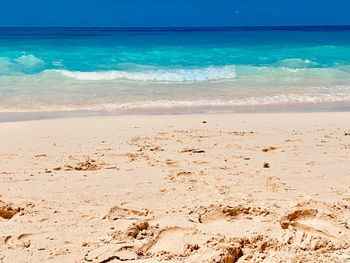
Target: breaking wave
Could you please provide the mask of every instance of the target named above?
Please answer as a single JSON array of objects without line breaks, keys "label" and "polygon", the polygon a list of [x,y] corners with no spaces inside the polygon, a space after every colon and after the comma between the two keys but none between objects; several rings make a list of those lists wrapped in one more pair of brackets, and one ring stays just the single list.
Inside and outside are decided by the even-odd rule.
[{"label": "breaking wave", "polygon": [[220,67],[212,66],[204,68],[184,69],[155,69],[140,71],[120,71],[116,70],[100,71],[87,72],[63,70],[47,70],[50,72],[54,72],[59,73],[66,77],[84,81],[120,80],[143,81],[184,82],[197,82],[221,80],[236,79],[235,66],[222,66]]}]

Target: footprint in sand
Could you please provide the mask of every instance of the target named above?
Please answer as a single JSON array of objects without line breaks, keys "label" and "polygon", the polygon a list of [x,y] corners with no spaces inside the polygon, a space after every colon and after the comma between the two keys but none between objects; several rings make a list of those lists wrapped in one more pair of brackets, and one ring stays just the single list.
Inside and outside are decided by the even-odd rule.
[{"label": "footprint in sand", "polygon": [[190,215],[189,220],[196,223],[206,223],[220,219],[224,219],[228,221],[232,221],[239,218],[249,218],[253,216],[265,216],[269,215],[269,211],[263,209],[259,207],[257,208],[250,207],[246,207],[241,205],[236,206],[220,205],[212,205],[208,207],[199,207],[198,209],[190,211]]},{"label": "footprint in sand", "polygon": [[[194,228],[186,229],[175,226],[173,227],[168,227],[161,230],[158,233],[151,241],[145,244],[142,248],[143,252],[150,253],[153,255],[158,255],[164,253],[168,255],[175,255],[184,254],[188,249],[190,244],[195,248],[199,247],[197,243],[204,243],[207,239],[204,235],[201,236],[196,232]],[[192,239],[194,234],[196,234],[196,239]],[[187,246],[183,245],[187,243]]]},{"label": "footprint in sand", "polygon": [[133,250],[134,246],[131,244],[127,242],[121,241],[114,241],[114,240],[107,244],[104,244],[87,252],[84,257],[84,260],[88,262],[97,262],[101,263],[115,261],[113,260],[119,261],[123,261],[134,260],[138,258],[138,255]]},{"label": "footprint in sand", "polygon": [[120,219],[134,220],[138,220],[142,218],[146,218],[149,214],[151,212],[147,209],[141,210],[142,211],[125,208],[124,208],[117,206],[113,206],[108,213],[103,219],[117,220]]},{"label": "footprint in sand", "polygon": [[[116,231],[111,235],[111,239],[107,239],[100,245],[87,252],[84,259],[89,262],[108,262],[116,260],[117,261],[124,261],[140,259],[145,253],[143,246],[147,244],[153,240],[155,236],[157,236],[159,232],[158,226],[151,226],[147,221],[141,220],[130,225],[125,232],[121,231]],[[138,212],[136,213],[136,210],[130,210],[126,211],[125,209],[121,210],[119,208],[115,210],[122,211],[123,215],[132,213],[133,214],[141,214]]]},{"label": "footprint in sand", "polygon": [[343,222],[339,222],[339,218],[343,216],[346,211],[342,211],[338,208],[334,206],[328,205],[323,203],[313,202],[311,201],[307,203],[299,205],[296,209],[292,210],[284,215],[281,219],[280,222],[282,229],[292,229],[303,232],[308,233],[313,236],[321,237],[332,240],[350,240],[350,231]]},{"label": "footprint in sand", "polygon": [[11,236],[6,236],[4,240],[4,242],[8,249],[25,248],[29,248],[31,244],[31,240],[28,238],[32,235],[30,234],[20,234],[20,235],[16,237]]},{"label": "footprint in sand", "polygon": [[267,230],[273,226],[272,222],[266,218],[272,216],[269,211],[259,207],[254,207],[239,205],[235,206],[219,205],[213,205],[208,207],[203,207],[190,211],[189,217],[189,221],[195,223],[198,230],[211,235],[223,235],[229,237],[237,237],[250,236],[257,232],[269,231]]}]

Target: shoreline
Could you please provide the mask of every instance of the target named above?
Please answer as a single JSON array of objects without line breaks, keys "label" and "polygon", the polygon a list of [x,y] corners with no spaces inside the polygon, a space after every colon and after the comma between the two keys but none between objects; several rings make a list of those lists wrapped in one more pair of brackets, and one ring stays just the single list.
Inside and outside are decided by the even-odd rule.
[{"label": "shoreline", "polygon": [[27,121],[51,119],[78,118],[101,117],[126,116],[168,116],[185,115],[226,114],[259,114],[298,113],[345,112],[350,112],[350,105],[343,103],[306,104],[283,105],[285,106],[277,105],[243,106],[235,107],[231,108],[227,107],[222,108],[218,107],[208,108],[209,107],[199,108],[186,108],[141,109],[126,110],[122,112],[110,111],[89,111],[85,110],[67,111],[34,111],[20,112],[22,111],[14,112],[0,112],[0,123],[8,122]]},{"label": "shoreline", "polygon": [[243,113],[172,115],[134,115],[82,117],[0,123],[0,238],[0,262],[20,262],[25,258],[27,262],[102,262],[128,260],[138,263],[166,262],[344,262],[350,255],[350,213],[348,208],[350,204],[350,112],[319,112],[315,113]]}]

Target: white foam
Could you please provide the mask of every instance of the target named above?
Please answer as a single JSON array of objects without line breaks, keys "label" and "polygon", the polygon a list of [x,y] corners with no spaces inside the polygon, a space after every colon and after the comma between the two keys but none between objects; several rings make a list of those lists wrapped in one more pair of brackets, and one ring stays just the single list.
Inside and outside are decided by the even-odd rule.
[{"label": "white foam", "polygon": [[286,68],[294,69],[303,68],[308,68],[308,67],[317,65],[317,63],[308,59],[292,58],[290,59],[284,59],[278,62],[278,66]]},{"label": "white foam", "polygon": [[294,105],[313,104],[341,103],[350,102],[350,94],[322,94],[318,95],[304,94],[291,94],[281,94],[273,96],[258,97],[238,98],[225,100],[217,99],[185,100],[146,100],[133,102],[119,103],[96,103],[92,102],[88,104],[75,103],[63,104],[53,104],[47,105],[42,103],[37,105],[31,104],[26,107],[24,102],[17,106],[11,105],[0,105],[0,112],[43,112],[66,111],[101,111],[121,113],[125,113],[134,111],[141,112],[147,112],[152,111],[161,113],[165,111],[175,112],[185,110],[189,111],[199,109],[215,112],[216,109],[225,109],[254,106]]},{"label": "white foam", "polygon": [[19,57],[13,60],[18,64],[27,67],[34,67],[39,66],[45,63],[44,62],[42,59],[41,59],[31,54],[27,55],[24,55]]},{"label": "white foam", "polygon": [[331,95],[327,94],[317,95],[280,94],[280,95],[261,97],[251,97],[243,99],[217,100],[210,99],[196,100],[166,100],[144,101],[129,103],[117,104],[111,103],[97,106],[98,108],[109,111],[136,109],[159,109],[164,108],[168,109],[175,108],[204,108],[227,107],[254,106],[282,105],[303,104],[329,103],[350,101],[350,96],[340,95]]},{"label": "white foam", "polygon": [[67,77],[73,78],[79,80],[95,81],[110,80],[120,80],[143,81],[153,81],[176,82],[195,82],[208,81],[215,80],[232,79],[236,78],[236,75],[234,66],[227,66],[217,67],[211,66],[206,68],[184,69],[166,69],[148,70],[135,72],[129,71],[115,71],[117,70],[101,71],[87,72],[63,70],[48,70],[51,72],[57,72]]}]

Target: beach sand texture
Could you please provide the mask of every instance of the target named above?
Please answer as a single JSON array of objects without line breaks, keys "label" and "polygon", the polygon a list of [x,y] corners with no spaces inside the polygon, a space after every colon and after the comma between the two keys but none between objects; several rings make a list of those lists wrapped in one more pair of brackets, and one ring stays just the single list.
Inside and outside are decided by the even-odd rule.
[{"label": "beach sand texture", "polygon": [[350,113],[324,113],[218,114],[185,115],[92,117],[5,123],[0,124],[0,262],[11,262],[191,262],[350,262]]}]

